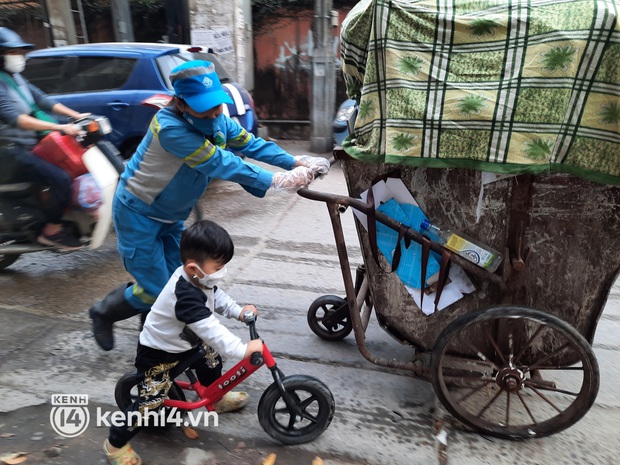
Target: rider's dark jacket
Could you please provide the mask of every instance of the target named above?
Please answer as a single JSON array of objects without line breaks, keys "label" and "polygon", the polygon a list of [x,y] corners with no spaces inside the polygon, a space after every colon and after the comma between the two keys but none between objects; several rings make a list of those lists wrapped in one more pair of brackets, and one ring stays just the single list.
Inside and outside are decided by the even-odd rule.
[{"label": "rider's dark jacket", "polygon": [[[9,74],[0,70],[0,146],[14,145],[18,145],[30,150],[38,143],[38,136],[36,131],[22,129],[17,127],[17,120],[20,115],[30,115],[32,112],[32,106],[28,103],[35,103],[38,108],[51,113],[52,108],[57,102],[45,94],[39,89],[31,84],[19,74]],[[6,80],[11,79],[18,86],[22,95]],[[29,102],[24,101],[25,97]]]}]

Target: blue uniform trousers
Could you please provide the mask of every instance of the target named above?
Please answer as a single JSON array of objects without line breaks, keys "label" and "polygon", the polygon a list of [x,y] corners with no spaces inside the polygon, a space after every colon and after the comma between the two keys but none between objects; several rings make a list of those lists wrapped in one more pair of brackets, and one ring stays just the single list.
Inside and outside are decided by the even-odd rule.
[{"label": "blue uniform trousers", "polygon": [[148,312],[173,273],[181,264],[180,253],[180,243],[181,235],[184,229],[184,222],[165,223],[145,216],[131,209],[115,198],[113,209],[114,223],[117,235],[117,246],[125,269],[132,275],[137,282],[125,290],[125,300],[138,311]]}]

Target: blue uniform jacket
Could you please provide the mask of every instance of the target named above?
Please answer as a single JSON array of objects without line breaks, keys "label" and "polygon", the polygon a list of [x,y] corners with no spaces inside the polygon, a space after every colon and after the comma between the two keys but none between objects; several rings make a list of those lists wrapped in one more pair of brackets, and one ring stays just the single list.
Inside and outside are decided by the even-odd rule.
[{"label": "blue uniform jacket", "polygon": [[[210,121],[192,121],[191,117],[182,115],[167,107],[158,112],[152,120],[149,130],[138,147],[136,152],[127,164],[118,186],[116,196],[126,206],[148,217],[169,222],[186,220],[192,208],[203,193],[211,179],[218,178],[236,182],[257,197],[263,197],[271,184],[273,173],[247,162],[229,150],[242,153],[248,157],[288,170],[294,167],[295,159],[276,144],[254,136],[243,129],[240,125],[223,114]],[[208,123],[213,135],[196,128]]]}]

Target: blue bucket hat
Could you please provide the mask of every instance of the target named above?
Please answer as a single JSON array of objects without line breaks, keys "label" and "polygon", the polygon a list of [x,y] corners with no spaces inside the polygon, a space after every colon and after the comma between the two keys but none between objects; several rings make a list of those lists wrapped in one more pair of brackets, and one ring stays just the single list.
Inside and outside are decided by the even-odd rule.
[{"label": "blue bucket hat", "polygon": [[0,27],[0,47],[4,48],[13,49],[17,48],[30,49],[34,48],[34,45],[29,43],[24,42],[18,34],[12,30],[8,28],[4,27]]},{"label": "blue bucket hat", "polygon": [[170,78],[176,96],[185,100],[192,110],[199,113],[207,111],[224,103],[233,104],[232,100],[223,88],[215,70],[214,64],[208,61],[193,60],[176,67],[171,71]]}]

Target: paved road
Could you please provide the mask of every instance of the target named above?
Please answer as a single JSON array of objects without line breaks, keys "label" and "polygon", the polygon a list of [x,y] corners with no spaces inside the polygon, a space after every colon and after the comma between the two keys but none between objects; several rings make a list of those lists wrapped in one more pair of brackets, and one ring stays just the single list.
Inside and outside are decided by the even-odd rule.
[{"label": "paved road", "polygon": [[[261,370],[244,384],[253,399],[243,412],[221,416],[219,427],[201,431],[198,441],[187,440],[179,429],[160,434],[142,434],[133,441],[149,465],[176,463],[184,465],[229,464],[256,464],[270,452],[278,454],[277,464],[310,464],[316,454],[330,464],[411,465],[460,464],[571,464],[616,465],[619,453],[620,403],[617,399],[619,373],[620,289],[615,288],[599,326],[595,348],[601,367],[602,385],[596,406],[574,428],[549,438],[519,442],[492,440],[461,431],[447,422],[447,448],[441,448],[435,438],[436,419],[446,419],[429,384],[394,371],[382,369],[366,361],[357,350],[352,336],[334,344],[320,340],[308,330],[305,314],[312,300],[324,294],[343,295],[342,279],[325,205],[283,193],[269,193],[265,199],[254,199],[235,185],[220,182],[211,186],[203,204],[206,215],[225,225],[235,240],[236,252],[223,287],[241,303],[255,303],[260,310],[259,330],[286,374],[304,373],[320,378],[332,389],[338,408],[331,427],[312,444],[284,448],[273,442],[260,427],[255,412],[261,393],[270,382],[268,370]],[[130,320],[119,324],[117,350],[104,354],[94,345],[85,311],[90,303],[129,278],[118,261],[113,234],[101,250],[64,255],[39,253],[25,256],[0,276],[0,453],[30,451],[28,463],[73,465],[104,462],[99,448],[107,430],[90,426],[85,433],[72,440],[55,435],[49,424],[51,393],[88,393],[90,411],[114,409],[113,388],[118,376],[132,368],[138,322]],[[368,347],[382,356],[406,359],[413,353],[393,340],[373,322],[367,334]],[[350,211],[342,217],[353,267],[362,262]],[[330,192],[347,193],[338,164],[327,177],[313,187]],[[295,154],[307,150],[307,143],[289,143],[284,146]],[[243,326],[227,323],[237,334],[247,337]]]}]

